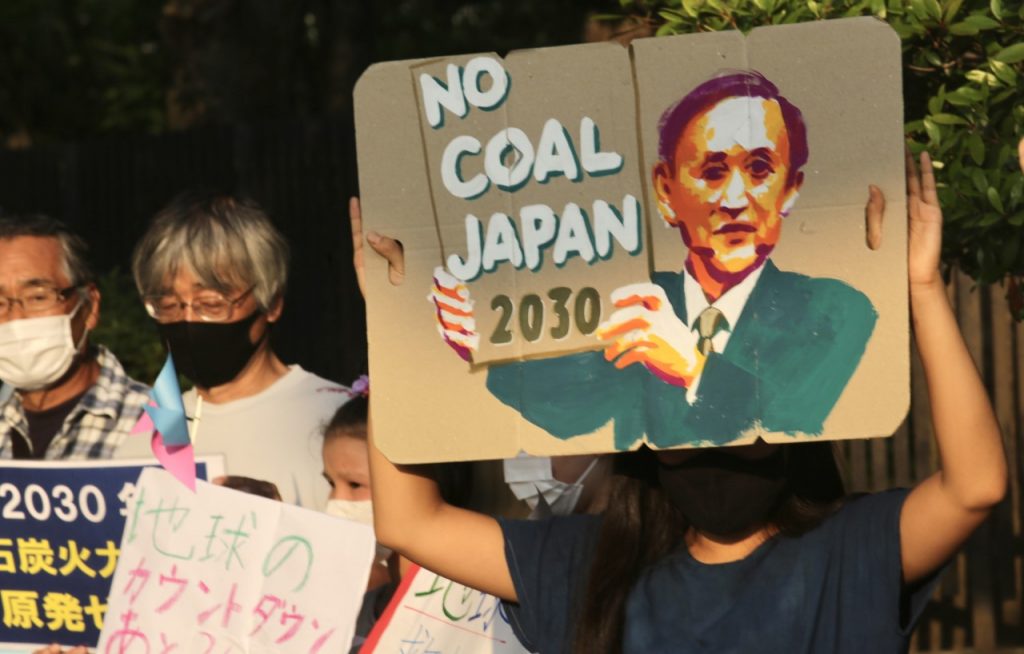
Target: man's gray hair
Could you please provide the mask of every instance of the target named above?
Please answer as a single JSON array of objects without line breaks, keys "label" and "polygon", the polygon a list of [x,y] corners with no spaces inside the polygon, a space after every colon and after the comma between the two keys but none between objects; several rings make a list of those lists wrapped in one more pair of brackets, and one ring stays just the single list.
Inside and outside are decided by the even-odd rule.
[{"label": "man's gray hair", "polygon": [[148,229],[134,249],[132,260],[132,268],[138,292],[144,297],[165,294],[182,265],[194,275],[200,285],[226,294],[253,288],[253,294],[261,310],[269,310],[274,301],[283,295],[287,279],[289,249],[286,241],[273,225],[264,210],[253,200],[220,194],[189,193],[178,196],[155,215]]},{"label": "man's gray hair", "polygon": [[96,280],[87,258],[88,248],[84,240],[72,231],[63,222],[42,214],[28,214],[24,215],[0,215],[0,240],[8,240],[21,237],[55,238],[60,245],[64,272],[71,285],[76,286],[92,283]]}]

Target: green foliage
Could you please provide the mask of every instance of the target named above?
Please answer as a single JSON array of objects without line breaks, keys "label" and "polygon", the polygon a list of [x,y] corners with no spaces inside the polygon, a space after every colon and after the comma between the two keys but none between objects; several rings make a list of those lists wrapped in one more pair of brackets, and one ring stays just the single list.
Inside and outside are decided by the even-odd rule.
[{"label": "green foliage", "polygon": [[158,22],[163,0],[3,0],[0,4],[0,138],[9,145],[22,147],[41,142],[74,138],[99,131],[125,130],[158,131],[165,123],[163,89],[166,70],[160,52]]},{"label": "green foliage", "polygon": [[934,159],[946,221],[943,258],[946,265],[956,265],[984,285],[1008,279],[1011,304],[1018,319],[1022,318],[1021,289],[1024,273],[1024,179],[1017,162],[1016,144],[1024,134],[1024,2],[1005,0],[657,0],[642,2],[622,0],[623,15],[647,20],[658,35],[737,29],[747,31],[758,26],[873,14],[889,23],[902,39],[907,133],[914,153],[927,148]]},{"label": "green foliage", "polygon": [[395,0],[391,2],[359,2],[352,0],[23,0],[1,0],[0,5],[0,147],[23,148],[44,143],[80,140],[111,132],[153,133],[210,124],[232,124],[347,111],[350,107],[352,88],[361,71],[374,61],[494,50],[498,52],[579,41],[587,12],[612,0]]},{"label": "green foliage", "polygon": [[131,377],[146,384],[153,384],[165,360],[165,353],[153,325],[140,300],[130,274],[116,268],[100,276],[98,283],[101,295],[101,312],[99,324],[90,337],[93,343],[106,345],[115,354]]}]

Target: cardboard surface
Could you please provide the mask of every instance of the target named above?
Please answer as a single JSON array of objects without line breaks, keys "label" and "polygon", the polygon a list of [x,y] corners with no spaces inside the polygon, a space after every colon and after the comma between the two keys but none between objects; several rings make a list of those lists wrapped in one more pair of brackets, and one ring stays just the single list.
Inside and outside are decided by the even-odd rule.
[{"label": "cardboard surface", "polygon": [[[899,39],[885,24],[867,17],[759,29],[637,40],[627,49],[608,43],[514,52],[503,60],[492,54],[377,64],[357,83],[355,106],[364,227],[402,240],[407,260],[404,284],[391,285],[383,258],[367,253],[367,316],[376,441],[386,455],[400,463],[508,457],[522,450],[539,455],[617,451],[648,443],[657,448],[740,444],[760,436],[772,442],[888,436],[900,424],[910,400],[902,116]],[[883,247],[873,252],[864,245],[864,210],[868,183],[881,187],[888,199]],[[702,340],[696,315],[709,301],[727,317]],[[798,124],[806,126],[805,164],[789,166],[799,156]],[[711,271],[682,273],[688,260]],[[745,91],[727,90],[739,78]]]}]

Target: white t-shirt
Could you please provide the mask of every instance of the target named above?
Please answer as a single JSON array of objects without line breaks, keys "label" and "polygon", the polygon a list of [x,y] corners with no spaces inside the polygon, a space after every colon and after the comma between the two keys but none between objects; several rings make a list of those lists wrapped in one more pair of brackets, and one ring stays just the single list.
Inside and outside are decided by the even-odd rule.
[{"label": "white t-shirt", "polygon": [[[189,420],[197,455],[224,454],[226,473],[274,482],[285,502],[317,510],[323,510],[330,490],[322,474],[322,430],[337,409],[352,396],[345,386],[323,379],[294,364],[283,377],[258,394],[222,404],[203,402],[198,420]],[[140,434],[126,438],[115,454],[116,458],[152,458],[148,437]],[[191,389],[182,395],[187,415],[192,419],[196,414],[197,392]]]}]

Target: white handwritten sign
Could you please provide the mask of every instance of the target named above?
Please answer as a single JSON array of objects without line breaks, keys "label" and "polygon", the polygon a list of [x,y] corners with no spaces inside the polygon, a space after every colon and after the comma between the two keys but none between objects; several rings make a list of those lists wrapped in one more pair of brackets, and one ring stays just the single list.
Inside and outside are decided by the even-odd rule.
[{"label": "white handwritten sign", "polygon": [[97,651],[103,654],[190,653],[291,653],[312,654],[345,651],[349,646],[373,556],[374,540],[370,527],[198,481],[194,495],[162,469],[147,469],[141,475],[122,538],[121,555],[112,586],[107,615]]},{"label": "white handwritten sign", "polygon": [[381,619],[376,625],[359,654],[525,654],[528,650],[522,647],[512,630],[500,599],[454,582],[415,565],[407,574]]}]

